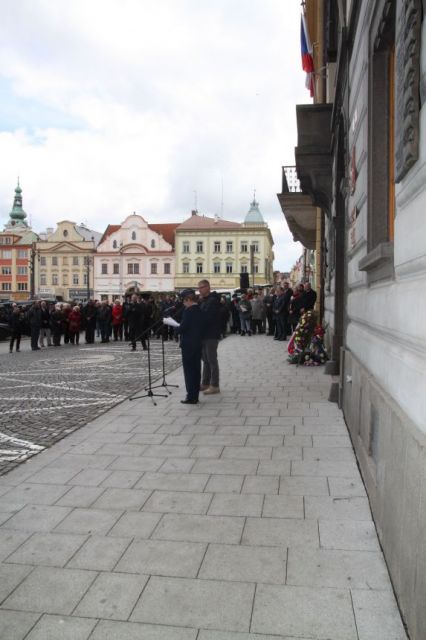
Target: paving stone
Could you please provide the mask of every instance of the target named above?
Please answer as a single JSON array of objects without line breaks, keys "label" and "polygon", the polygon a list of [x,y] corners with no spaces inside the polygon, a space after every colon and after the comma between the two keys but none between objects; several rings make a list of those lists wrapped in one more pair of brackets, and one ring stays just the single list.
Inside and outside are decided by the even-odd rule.
[{"label": "paving stone", "polygon": [[[39,614],[29,613],[17,611],[0,610],[0,638],[7,640],[22,640],[28,637],[27,633],[34,625],[39,618]],[[49,640],[48,638],[44,637],[43,640]]]},{"label": "paving stone", "polygon": [[318,496],[323,495],[327,496],[329,492],[328,490],[327,479],[323,477],[315,477],[307,476],[309,477],[297,476],[280,476],[280,484],[279,493],[285,495],[304,495],[308,496],[311,495]]},{"label": "paving stone", "polygon": [[69,569],[37,567],[15,590],[3,604],[4,608],[35,612],[70,615],[96,576],[95,572],[84,571]]},{"label": "paving stone", "polygon": [[7,562],[22,564],[52,566],[63,567],[73,555],[82,545],[86,541],[86,536],[80,535],[71,535],[55,533],[43,533],[34,533],[30,539],[20,546],[20,548],[7,558]]},{"label": "paving stone", "polygon": [[123,443],[121,444],[115,443],[113,444],[105,444],[99,449],[98,454],[103,455],[130,456],[139,456],[143,454],[148,446],[134,443]]},{"label": "paving stone", "polygon": [[330,448],[335,447],[339,448],[346,447],[352,449],[352,444],[350,438],[348,434],[344,435],[328,436],[314,435],[312,436],[313,440],[313,446],[316,448],[321,448],[325,447]]},{"label": "paving stone", "polygon": [[343,436],[347,435],[347,430],[346,426],[343,422],[331,422],[326,419],[320,419],[322,421],[308,422],[309,418],[304,418],[304,424],[295,425],[295,435],[326,436]]},{"label": "paving stone", "polygon": [[362,551],[347,551],[316,549],[294,549],[290,547],[288,553],[287,584],[300,586],[338,588],[349,588],[373,590],[375,589],[388,590],[392,588],[389,578],[386,565],[380,552]]},{"label": "paving stone", "polygon": [[199,578],[229,581],[284,584],[286,579],[286,549],[269,547],[236,545],[220,545],[210,544],[199,573]]},{"label": "paving stone", "polygon": [[309,461],[293,461],[292,464],[291,475],[300,476],[347,477],[345,478],[352,477],[359,478],[359,471],[354,461],[347,461],[343,462],[321,461],[307,460]]},{"label": "paving stone", "polygon": [[96,487],[74,486],[68,488],[68,492],[59,500],[55,504],[59,506],[80,507],[82,508],[90,507],[95,501],[105,490],[103,487]]},{"label": "paving stone", "polygon": [[358,632],[359,640],[408,640],[402,624],[401,619],[392,591],[368,591],[352,590],[352,596],[353,604]]},{"label": "paving stone", "polygon": [[191,457],[196,458],[219,458],[223,451],[223,446],[198,446],[193,448],[191,455]]},{"label": "paving stone", "polygon": [[212,498],[212,494],[204,493],[181,492],[175,491],[159,491],[155,490],[147,501],[143,508],[143,511],[166,513],[203,514],[207,513]]},{"label": "paving stone", "polygon": [[161,514],[144,512],[125,512],[122,516],[109,532],[109,536],[130,537],[147,538],[151,535],[161,518]]},{"label": "paving stone", "polygon": [[319,548],[318,529],[316,521],[311,520],[276,518],[247,518],[246,524],[242,538],[242,544],[272,546],[291,546],[313,548]]},{"label": "paving stone", "polygon": [[211,435],[194,435],[191,444],[199,446],[199,445],[206,446],[244,446],[244,445],[248,436],[244,435],[220,434],[216,435],[216,434]]},{"label": "paving stone", "polygon": [[17,549],[31,536],[31,532],[23,532],[13,531],[5,529],[0,529],[0,562],[7,557]]},{"label": "paving stone", "polygon": [[195,459],[183,458],[169,458],[162,465],[159,470],[162,473],[189,473],[194,466]]},{"label": "paving stone", "polygon": [[56,527],[55,531],[67,533],[91,534],[106,534],[121,516],[123,512],[117,510],[113,511],[109,511],[98,509],[90,509],[76,508]]},{"label": "paving stone", "polygon": [[273,447],[272,458],[274,460],[302,460],[302,448],[293,446],[283,446],[281,447]]},{"label": "paving stone", "polygon": [[281,446],[283,445],[284,437],[283,435],[261,435],[263,436],[255,435],[249,435],[247,439],[247,446],[255,446],[268,447]]},{"label": "paving stone", "polygon": [[[91,441],[87,440],[82,442],[71,445],[67,451],[68,453],[77,454],[92,454],[100,452],[102,446],[102,442],[98,441]],[[109,452],[104,451],[101,453],[111,453],[111,451]]]},{"label": "paving stone", "polygon": [[260,516],[262,511],[263,495],[247,494],[241,494],[225,493],[223,494],[215,494],[209,509],[208,512],[209,515],[236,516]]},{"label": "paving stone", "polygon": [[266,475],[275,476],[286,475],[290,475],[291,465],[291,461],[287,460],[272,460],[268,461],[260,461],[259,465],[257,469],[257,475]]},{"label": "paving stone", "polygon": [[32,505],[36,504],[45,505],[52,505],[70,489],[65,485],[36,484],[24,483],[7,492],[2,498],[2,502],[9,501],[19,503],[26,505]]},{"label": "paving stone", "polygon": [[33,570],[32,566],[0,564],[0,603],[7,598],[7,597],[28,575]]},{"label": "paving stone", "polygon": [[253,612],[251,631],[253,632],[300,636],[322,640],[357,640],[357,634],[350,596],[348,590],[328,589],[319,590],[302,587],[267,585],[261,585],[257,587]]},{"label": "paving stone", "polygon": [[265,498],[262,513],[262,517],[289,518],[304,518],[304,509],[303,498],[302,496],[288,495],[266,495]]},{"label": "paving stone", "polygon": [[209,542],[239,544],[244,524],[244,518],[234,517],[206,516],[172,514],[168,514],[163,517],[152,538],[157,539],[194,542]]},{"label": "paving stone", "polygon": [[21,510],[5,522],[2,526],[4,528],[32,532],[50,531],[70,513],[71,509],[66,507],[34,505],[27,505]]},{"label": "paving stone", "polygon": [[198,629],[188,629],[168,626],[154,625],[126,622],[100,621],[92,635],[90,640],[196,640]]},{"label": "paving stone", "polygon": [[147,582],[149,576],[118,573],[101,573],[92,584],[73,613],[78,616],[120,620],[127,620],[131,613],[143,589]]},{"label": "paving stone", "polygon": [[110,470],[139,471],[157,471],[164,462],[164,458],[153,458],[133,456],[118,456],[115,460],[109,467]]},{"label": "paving stone", "polygon": [[76,469],[76,472],[82,469],[87,468],[104,469],[112,463],[117,456],[111,455],[99,455],[97,454],[89,455],[66,453],[55,459],[49,466],[53,468],[59,467],[69,469]]},{"label": "paving stone", "polygon": [[36,472],[34,475],[30,476],[29,481],[31,483],[51,484],[56,485],[63,485],[70,481],[76,474],[75,469],[47,468]]},{"label": "paving stone", "polygon": [[235,446],[226,446],[222,454],[222,458],[243,459],[266,460],[270,460],[272,452],[272,447],[250,446],[237,447]]},{"label": "paving stone", "polygon": [[145,503],[151,494],[151,492],[138,489],[112,488],[107,488],[97,500],[93,504],[93,508],[104,509],[124,509],[128,511],[132,510],[139,511]]},{"label": "paving stone", "polygon": [[277,425],[261,426],[259,432],[259,436],[267,436],[272,435],[270,436],[279,435],[285,437],[285,435],[293,435],[295,427],[291,424],[292,425]]},{"label": "paving stone", "polygon": [[160,444],[164,442],[167,443],[166,436],[165,434],[161,434],[151,433],[153,434],[145,433],[136,433],[127,441],[129,445],[134,444],[140,444],[147,445],[156,444]]},{"label": "paving stone", "polygon": [[241,583],[233,583],[216,581],[173,578],[152,577],[147,585],[141,598],[134,610],[131,619],[136,621],[195,627],[211,628],[235,631],[249,631],[254,585]]},{"label": "paving stone", "polygon": [[26,635],[26,640],[88,640],[89,637],[97,622],[97,621],[83,618],[54,615],[43,615],[27,637]]},{"label": "paving stone", "polygon": [[205,492],[216,493],[240,493],[244,480],[244,476],[240,475],[239,476],[233,475],[211,475],[209,480],[205,488]]},{"label": "paving stone", "polygon": [[98,486],[107,478],[111,475],[111,470],[85,469],[76,474],[72,479],[67,482],[71,485],[92,486]]},{"label": "paving stone", "polygon": [[[177,446],[175,445],[182,446],[186,446],[191,442],[193,435],[191,434],[169,435],[168,436],[160,434],[159,433],[159,437],[167,438],[163,442],[163,444],[168,445]],[[154,444],[160,444],[158,443],[151,443]]]},{"label": "paving stone", "polygon": [[246,476],[244,482],[242,489],[242,493],[253,494],[277,494],[279,485],[279,476]]},{"label": "paving stone", "polygon": [[363,497],[339,497],[317,496],[305,496],[305,517],[326,520],[347,520],[368,521],[372,520],[368,499]]},{"label": "paving stone", "polygon": [[192,469],[192,473],[206,473],[213,474],[238,475],[255,474],[258,466],[258,460],[234,459],[229,458],[227,459],[197,459]]},{"label": "paving stone", "polygon": [[328,478],[328,482],[330,490],[330,495],[336,497],[353,497],[357,496],[362,497],[366,497],[366,491],[361,478],[332,478]]},{"label": "paving stone", "polygon": [[137,484],[135,488],[140,488],[154,490],[160,490],[191,491],[202,491],[205,487],[206,483],[209,478],[209,474],[196,474],[174,473],[158,473],[146,472]]},{"label": "paving stone", "polygon": [[321,547],[326,549],[370,551],[378,551],[380,549],[375,528],[373,522],[361,521],[352,521],[348,520],[344,521],[333,521],[319,520],[319,531]]},{"label": "paving stone", "polygon": [[123,538],[108,536],[90,536],[87,540],[67,564],[67,568],[85,569],[97,571],[111,571],[115,566],[131,542],[131,538]]},{"label": "paving stone", "polygon": [[348,447],[309,447],[303,450],[303,459],[307,461],[312,460],[338,462],[355,461],[355,456],[352,448]]},{"label": "paving stone", "polygon": [[133,488],[138,481],[142,476],[144,472],[132,471],[114,471],[101,483],[100,487],[119,488]]},{"label": "paving stone", "polygon": [[155,540],[134,540],[115,568],[115,571],[133,573],[140,573],[148,575],[158,575],[176,577],[196,577],[206,550],[206,545],[199,543],[191,543]]},{"label": "paving stone", "polygon": [[201,629],[197,640],[310,640],[305,638],[293,638],[274,635],[265,635],[227,632],[215,631],[207,631]]}]

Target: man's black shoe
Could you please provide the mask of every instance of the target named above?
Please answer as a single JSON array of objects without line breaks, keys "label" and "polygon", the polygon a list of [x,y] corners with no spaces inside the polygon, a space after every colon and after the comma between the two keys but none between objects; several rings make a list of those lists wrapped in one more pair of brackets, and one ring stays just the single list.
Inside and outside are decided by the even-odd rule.
[{"label": "man's black shoe", "polygon": [[186,400],[181,400],[181,403],[184,404],[198,404],[199,401],[198,400],[194,400],[184,399]]}]

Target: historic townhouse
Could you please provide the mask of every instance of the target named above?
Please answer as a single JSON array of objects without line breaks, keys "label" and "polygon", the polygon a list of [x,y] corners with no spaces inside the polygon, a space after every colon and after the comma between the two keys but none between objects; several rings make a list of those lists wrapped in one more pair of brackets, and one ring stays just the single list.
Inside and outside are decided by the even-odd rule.
[{"label": "historic townhouse", "polygon": [[22,190],[18,182],[15,192],[14,201],[9,220],[0,236],[0,300],[26,300],[30,297],[33,279],[32,274],[32,255],[33,243],[38,237],[28,226],[26,219],[27,215],[22,207]]},{"label": "historic townhouse", "polygon": [[208,279],[213,289],[231,290],[240,287],[240,277],[247,278],[247,283],[261,285],[271,283],[273,279],[273,240],[269,227],[265,222],[258,206],[258,202],[254,199],[243,223],[224,220],[217,216],[213,218],[201,215],[196,211],[176,229],[176,289],[191,287],[196,288],[200,279]]},{"label": "historic townhouse", "polygon": [[[344,412],[368,492],[375,521],[401,609],[412,640],[424,640],[426,627],[426,473],[426,348],[424,326],[426,307],[426,44],[425,0],[349,0],[338,2],[305,0],[307,23],[324,58],[314,64],[314,104],[297,106],[298,143],[294,157],[301,189],[299,207],[292,208],[293,231],[312,229],[305,242],[313,243],[313,210],[309,222],[304,205],[320,208],[322,217],[322,275],[324,286],[324,316],[327,326],[331,359],[327,372],[340,375],[340,382],[333,385],[331,398],[337,398]],[[290,198],[289,189],[283,189],[286,199]]]},{"label": "historic townhouse", "polygon": [[98,246],[94,261],[94,278],[95,298],[110,301],[136,291],[174,291],[174,281],[175,258],[174,249],[174,234],[177,224],[149,224],[142,216],[134,214],[127,217],[121,225],[109,225],[104,233]]},{"label": "historic townhouse", "polygon": [[35,267],[35,293],[40,297],[50,297],[65,301],[72,300],[84,302],[93,295],[93,256],[101,235],[100,233],[89,229],[82,225],[78,225],[70,221],[66,220],[58,223],[56,230],[50,229],[40,235],[40,240],[35,243],[35,251],[33,259]]}]

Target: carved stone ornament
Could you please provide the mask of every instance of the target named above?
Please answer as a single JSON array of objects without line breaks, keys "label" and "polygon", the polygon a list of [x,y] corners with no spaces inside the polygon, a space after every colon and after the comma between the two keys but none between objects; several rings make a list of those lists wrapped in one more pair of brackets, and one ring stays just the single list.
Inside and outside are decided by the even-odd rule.
[{"label": "carved stone ornament", "polygon": [[400,182],[418,158],[419,148],[419,99],[420,77],[420,38],[422,11],[421,0],[397,0],[395,48],[395,182]]}]

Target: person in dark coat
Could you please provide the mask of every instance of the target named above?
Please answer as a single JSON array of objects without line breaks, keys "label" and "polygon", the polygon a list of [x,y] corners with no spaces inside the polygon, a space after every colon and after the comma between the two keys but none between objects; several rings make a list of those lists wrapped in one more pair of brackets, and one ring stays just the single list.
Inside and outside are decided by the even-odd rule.
[{"label": "person in dark coat", "polygon": [[61,333],[63,329],[64,316],[62,310],[62,306],[59,303],[55,305],[54,311],[50,315],[50,322],[53,339],[53,344],[55,347],[60,346],[61,337]]},{"label": "person in dark coat", "polygon": [[107,301],[102,301],[101,305],[98,311],[98,317],[99,325],[101,336],[101,342],[105,343],[109,342],[109,338],[111,331],[111,323],[112,315],[111,308]]},{"label": "person in dark coat", "polygon": [[[197,404],[199,400],[200,385],[201,377],[201,363],[203,339],[205,335],[206,327],[206,314],[202,312],[197,302],[197,298],[194,290],[189,289],[182,292],[184,308],[180,325],[177,326],[175,330],[180,337],[180,345],[182,352],[182,360],[186,390],[187,394],[185,399],[181,401],[184,404]],[[169,319],[165,317],[164,321],[166,325]]]},{"label": "person in dark coat", "polygon": [[95,333],[96,325],[97,309],[95,304],[93,300],[89,300],[84,310],[84,314],[85,322],[86,329],[85,340],[87,344],[93,344],[95,341]]},{"label": "person in dark coat", "polygon": [[206,316],[206,330],[202,353],[203,364],[202,381],[201,389],[206,395],[220,393],[219,380],[219,367],[217,355],[217,350],[221,332],[221,310],[220,297],[216,292],[212,292],[210,288],[210,284],[208,280],[201,280],[198,284],[200,295],[200,309]]},{"label": "person in dark coat", "polygon": [[143,350],[147,349],[144,324],[145,314],[145,308],[142,303],[138,301],[138,296],[133,293],[127,312],[127,316],[129,331],[129,337],[132,347],[131,351],[136,351],[136,342],[141,339]]},{"label": "person in dark coat", "polygon": [[31,307],[28,313],[28,318],[30,326],[31,343],[31,347],[32,351],[40,349],[38,345],[39,338],[40,332],[42,325],[42,313],[39,301],[35,301]]},{"label": "person in dark coat", "polygon": [[317,293],[311,288],[311,284],[307,281],[304,286],[304,293],[302,294],[301,307],[300,311],[303,313],[310,310],[313,310],[316,302],[317,297]]},{"label": "person in dark coat", "polygon": [[22,328],[23,320],[20,308],[15,304],[9,317],[9,326],[11,333],[10,343],[9,347],[12,354],[15,341],[16,341],[16,352],[20,352],[20,344],[22,332]]}]

